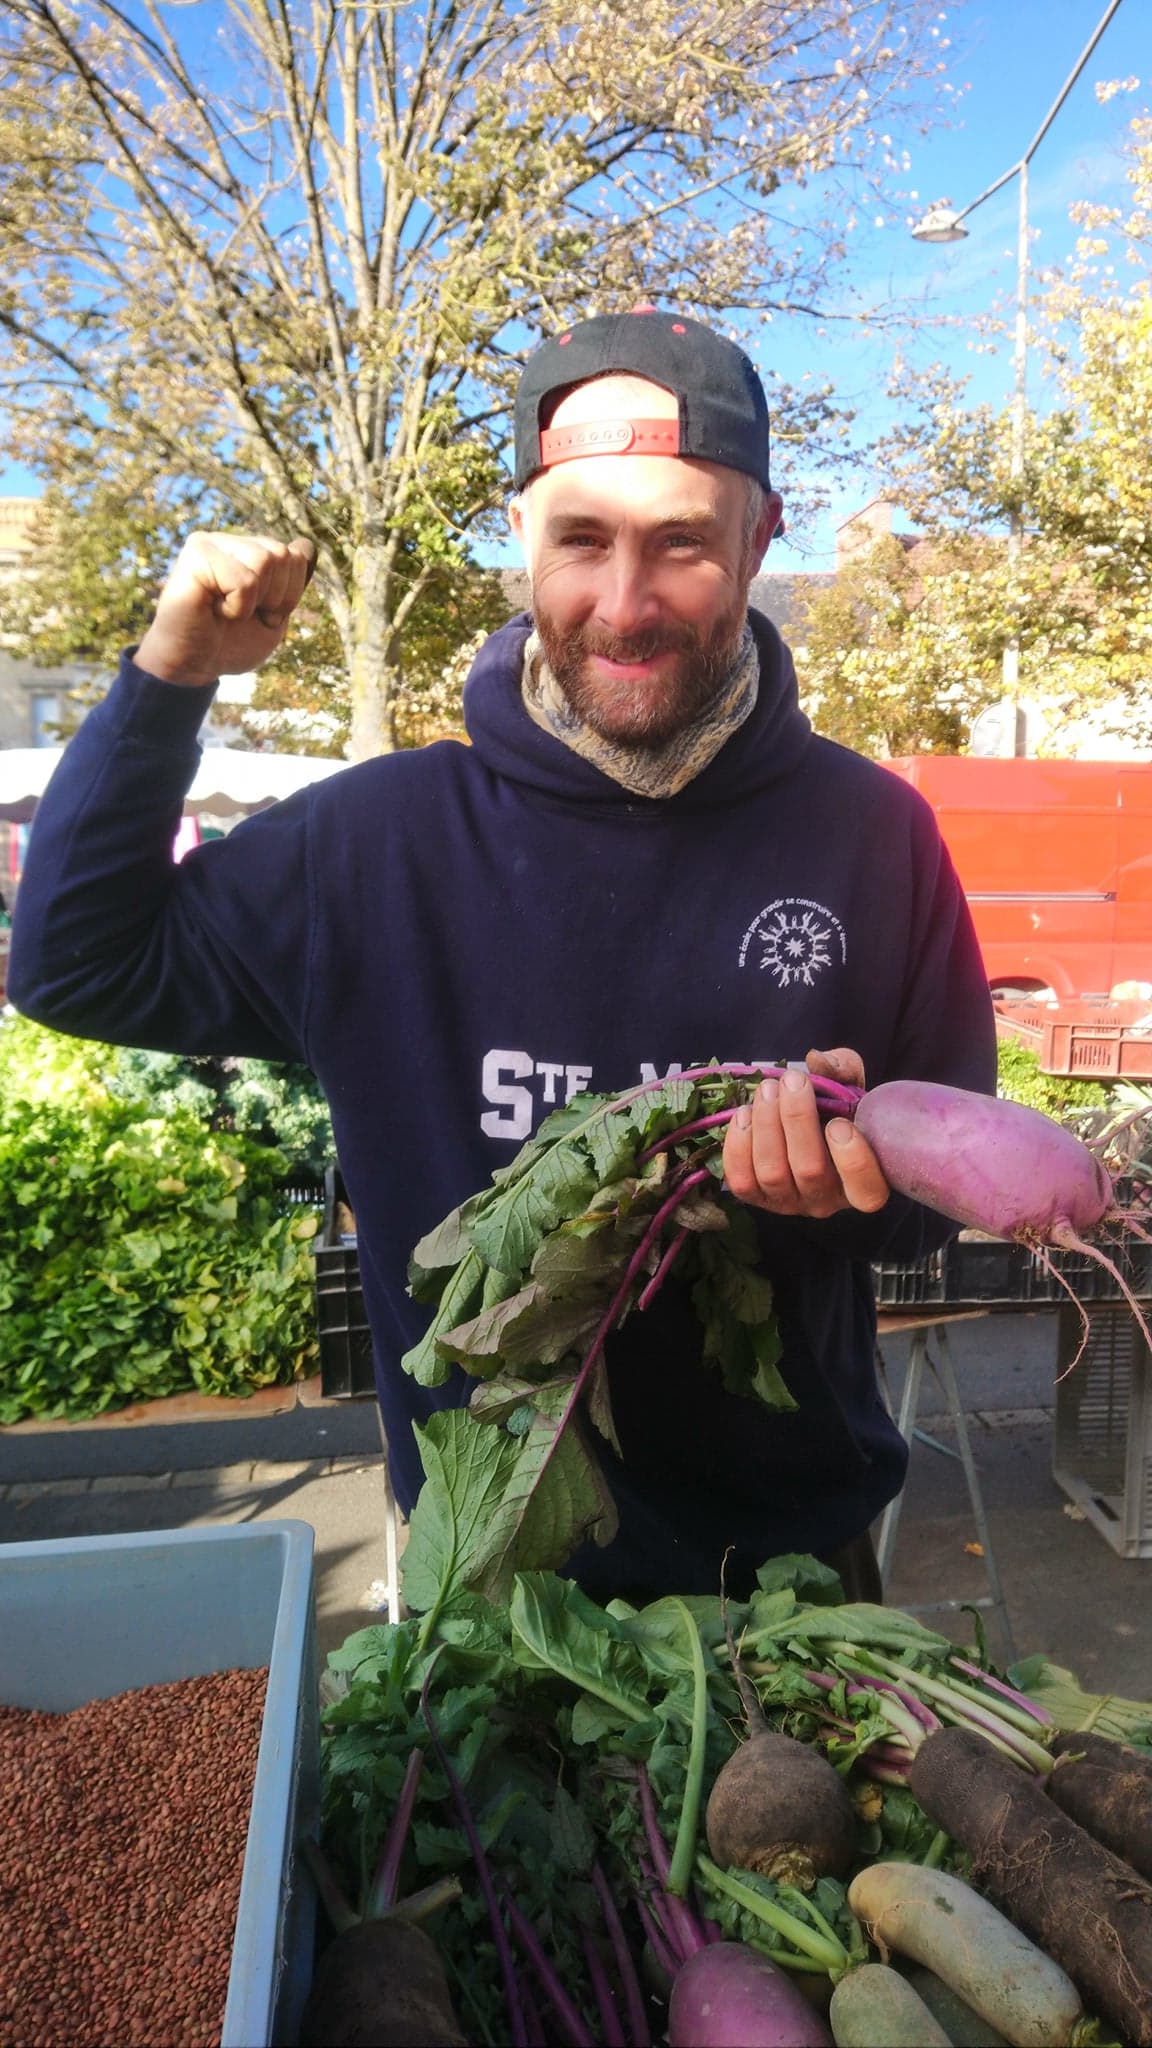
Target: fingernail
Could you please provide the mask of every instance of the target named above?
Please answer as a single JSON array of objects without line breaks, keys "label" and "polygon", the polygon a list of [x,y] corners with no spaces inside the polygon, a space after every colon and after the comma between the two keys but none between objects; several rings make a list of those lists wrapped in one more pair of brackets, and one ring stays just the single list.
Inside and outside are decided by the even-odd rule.
[{"label": "fingernail", "polygon": [[793,1093],[800,1092],[807,1086],[808,1076],[806,1067],[801,1064],[789,1063],[782,1076],[782,1084],[784,1088]]},{"label": "fingernail", "polygon": [[851,1142],[853,1135],[853,1126],[847,1119],[833,1119],[825,1126],[825,1136],[828,1143],[833,1147],[838,1149],[846,1146]]},{"label": "fingernail", "polygon": [[752,1120],[752,1112],[749,1106],[745,1105],[737,1108],[733,1119],[737,1129],[743,1131],[750,1128]]},{"label": "fingernail", "polygon": [[760,1094],[765,1100],[775,1101],[778,1096],[780,1083],[777,1077],[769,1077],[760,1082]]}]

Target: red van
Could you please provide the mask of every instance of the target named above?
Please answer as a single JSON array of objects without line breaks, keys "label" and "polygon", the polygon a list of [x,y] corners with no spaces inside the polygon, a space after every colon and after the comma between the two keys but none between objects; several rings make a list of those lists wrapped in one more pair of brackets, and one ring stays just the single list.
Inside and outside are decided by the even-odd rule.
[{"label": "red van", "polygon": [[917,788],[934,809],[970,904],[992,989],[1002,993],[1050,990],[1058,997],[1107,996],[1121,983],[1152,984],[1152,763],[961,756],[900,757],[883,764]]}]

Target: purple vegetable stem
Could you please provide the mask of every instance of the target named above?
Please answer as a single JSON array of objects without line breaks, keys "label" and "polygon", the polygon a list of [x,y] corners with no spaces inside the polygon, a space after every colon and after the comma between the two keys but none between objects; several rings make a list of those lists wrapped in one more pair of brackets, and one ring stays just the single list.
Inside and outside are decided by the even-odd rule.
[{"label": "purple vegetable stem", "polygon": [[683,1140],[708,1130],[728,1125],[734,1113],[731,1108],[697,1119],[658,1139],[637,1156],[637,1165],[642,1165],[660,1152],[672,1149]]},{"label": "purple vegetable stem", "polygon": [[410,1825],[424,1760],[423,1751],[415,1747],[410,1754],[403,1782],[381,1856],[370,1889],[366,1909],[366,1917],[380,1917],[395,1903],[401,1863]]},{"label": "purple vegetable stem", "polygon": [[638,1769],[637,1778],[644,1829],[656,1874],[662,1883],[666,1883],[670,1875],[670,1858],[659,1825],[653,1789],[646,1768],[642,1762]]},{"label": "purple vegetable stem", "polygon": [[[737,1064],[725,1064],[686,1070],[675,1077],[666,1077],[642,1084],[614,1101],[608,1111],[622,1109],[647,1094],[657,1092],[672,1078],[682,1082],[726,1078],[749,1079],[780,1074],[784,1069],[771,1066],[752,1066]],[[826,1097],[830,1105],[835,1102],[835,1114],[851,1117],[865,1092],[855,1085],[838,1083],[823,1076],[813,1075],[813,1082],[821,1095]]]},{"label": "purple vegetable stem", "polygon": [[522,2006],[520,2002],[515,1961],[501,1915],[490,1868],[471,1809],[436,1726],[429,1697],[429,1686],[434,1666],[430,1666],[421,1690],[421,1709],[471,1853],[487,1909],[501,1971],[508,2014],[512,2048],[529,2048]]},{"label": "purple vegetable stem", "polygon": [[659,1968],[671,1979],[675,1977],[680,1965],[681,1959],[673,1955],[651,1911],[641,1898],[636,1899],[637,1910],[650,1948]]},{"label": "purple vegetable stem", "polygon": [[[842,1085],[818,1075],[812,1075],[811,1080],[821,1116],[825,1118],[842,1117],[852,1119],[863,1092],[858,1088]],[[693,1120],[656,1140],[637,1156],[637,1164],[642,1165],[662,1151],[668,1151],[692,1137],[727,1125],[735,1113],[732,1107]],[[779,1074],[782,1069],[765,1069],[768,1074]]]},{"label": "purple vegetable stem", "polygon": [[976,1679],[1033,1716],[1040,1725],[1054,1726],[1052,1714],[1026,1695],[997,1679],[992,1674],[961,1658],[953,1656],[949,1661],[960,1671]]},{"label": "purple vegetable stem", "polygon": [[623,1993],[632,2048],[649,2048],[650,2036],[644,1995],[615,1901],[602,1868],[595,1863],[590,1874],[598,1897],[612,1948]]},{"label": "purple vegetable stem", "polygon": [[605,2048],[629,2048],[621,2022],[612,1988],[594,1939],[585,1928],[581,1933],[583,1952],[598,2010],[601,2038]]},{"label": "purple vegetable stem", "polygon": [[627,1303],[629,1293],[667,1216],[672,1213],[690,1187],[713,1177],[705,1168],[684,1178],[653,1217],[635,1250],[618,1287],[596,1330],[573,1383],[571,1391],[553,1431],[551,1443],[538,1469],[536,1482],[539,1486],[582,1396],[594,1366],[612,1329]]},{"label": "purple vegetable stem", "polygon": [[666,1890],[671,1873],[670,1855],[660,1829],[652,1786],[645,1766],[641,1764],[638,1771],[638,1782],[645,1835],[650,1850],[653,1882],[660,1887],[659,1904],[663,1920],[681,1961],[708,1943],[691,1905]]},{"label": "purple vegetable stem", "polygon": [[[846,1696],[857,1697],[876,1692],[885,1692],[896,1698],[928,1732],[932,1732],[941,1725],[939,1718],[916,1697],[888,1680],[877,1677],[863,1676],[846,1683]],[[834,1691],[842,1681],[820,1672],[806,1670],[802,1675],[823,1690]]]},{"label": "purple vegetable stem", "polygon": [[638,1299],[638,1307],[641,1311],[646,1310],[664,1282],[671,1268],[691,1233],[686,1227],[680,1230],[670,1243],[654,1275]]},{"label": "purple vegetable stem", "polygon": [[907,1770],[890,1764],[874,1761],[870,1750],[862,1760],[862,1766],[868,1775],[883,1784],[902,1787],[907,1785]]},{"label": "purple vegetable stem", "polygon": [[565,2034],[570,2048],[597,2048],[582,2016],[569,1997],[542,1945],[533,1926],[510,1893],[505,1891],[505,1906],[512,1931],[535,1971],[539,1985]]},{"label": "purple vegetable stem", "polygon": [[529,2048],[548,2048],[548,2039],[543,2020],[535,2001],[527,1975],[524,1975],[519,1986],[528,2037]]}]

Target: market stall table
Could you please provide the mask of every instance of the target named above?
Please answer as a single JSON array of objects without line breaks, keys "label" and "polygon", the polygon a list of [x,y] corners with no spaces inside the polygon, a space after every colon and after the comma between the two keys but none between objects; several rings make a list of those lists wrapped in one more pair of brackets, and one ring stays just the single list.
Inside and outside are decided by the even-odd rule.
[{"label": "market stall table", "polygon": [[[958,1458],[963,1469],[989,1589],[988,1595],[966,1603],[945,1597],[910,1610],[921,1613],[970,1605],[992,1609],[999,1627],[1006,1662],[1015,1660],[1016,1651],[965,1415],[948,1339],[947,1324],[989,1315],[986,1308],[976,1307],[946,1311],[880,1312],[877,1322],[878,1361],[882,1386],[887,1399],[887,1375],[879,1340],[886,1336],[910,1334],[912,1340],[896,1425],[907,1443],[918,1440],[942,1455]],[[916,1426],[925,1367],[931,1367],[944,1395],[948,1417],[957,1432],[956,1450]],[[887,1585],[899,1526],[902,1496],[898,1494],[883,1513],[876,1554],[883,1584]],[[935,1353],[928,1351],[931,1337]]]}]

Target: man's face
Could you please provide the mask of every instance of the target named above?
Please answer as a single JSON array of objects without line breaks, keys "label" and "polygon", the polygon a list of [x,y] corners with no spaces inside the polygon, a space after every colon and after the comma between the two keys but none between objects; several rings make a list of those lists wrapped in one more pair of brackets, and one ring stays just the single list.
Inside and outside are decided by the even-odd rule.
[{"label": "man's face", "polygon": [[[714,697],[730,669],[746,620],[748,586],[767,544],[771,512],[749,546],[746,536],[747,483],[742,473],[695,459],[625,454],[588,457],[562,463],[536,476],[527,499],[514,502],[511,521],[528,557],[535,622],[551,671],[581,720],[608,740],[657,746],[695,719]],[[568,393],[552,417],[553,427],[600,419],[677,417],[677,402],[669,391],[631,376],[600,379]]]}]

